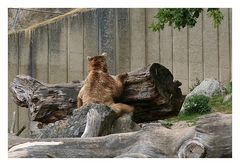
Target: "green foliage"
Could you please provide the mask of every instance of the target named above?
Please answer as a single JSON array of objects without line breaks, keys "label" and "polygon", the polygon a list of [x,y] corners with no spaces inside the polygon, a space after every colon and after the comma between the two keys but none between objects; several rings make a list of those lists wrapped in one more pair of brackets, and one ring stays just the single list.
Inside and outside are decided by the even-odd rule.
[{"label": "green foliage", "polygon": [[[190,98],[188,100],[187,104],[190,108],[185,113],[181,114],[178,115],[178,116],[167,119],[160,123],[164,126],[168,128],[171,128],[172,125],[177,122],[182,121],[186,121],[187,123],[191,123],[191,125],[195,125],[200,116],[213,112],[219,112],[229,114],[233,113],[232,112],[232,102],[230,101],[224,102],[224,96],[214,96],[211,98],[201,95],[197,96],[193,96]],[[203,110],[204,111],[199,111],[199,110]]]},{"label": "green foliage", "polygon": [[[159,31],[164,29],[165,25],[166,24],[171,25],[169,26],[173,25],[173,27],[179,29],[183,28],[187,26],[190,27],[194,27],[197,22],[197,18],[198,18],[200,14],[203,10],[202,8],[161,8],[163,9],[159,9],[158,13],[155,16],[155,21],[151,24],[150,28],[154,31]],[[223,15],[219,9],[217,8],[210,8],[206,11],[208,12],[208,16],[212,18],[213,19],[214,27],[218,26],[221,22],[223,19]]]},{"label": "green foliage", "polygon": [[229,101],[224,102],[224,96],[214,96],[210,99],[209,103],[211,107],[212,107],[214,111],[218,112],[227,113],[232,113],[232,103],[233,102]]},{"label": "green foliage", "polygon": [[231,94],[232,92],[232,82],[230,82],[226,85],[225,89],[226,87],[226,94]]},{"label": "green foliage", "polygon": [[171,127],[173,124],[173,122],[169,120],[164,120],[160,122],[163,126],[167,128],[171,128]]},{"label": "green foliage", "polygon": [[195,88],[196,87],[199,85],[200,85],[201,82],[200,81],[197,77],[195,81],[195,82],[189,89],[191,93]]},{"label": "green foliage", "polygon": [[203,114],[195,113],[191,114],[181,114],[175,117],[168,119],[164,120],[164,124],[161,124],[168,128],[171,128],[173,124],[175,124],[177,122],[182,121],[186,121],[187,123],[191,123],[191,125],[195,125],[200,116],[204,115]]},{"label": "green foliage", "polygon": [[190,97],[189,97],[186,102],[184,106],[185,107],[185,111],[184,114],[194,114],[196,113],[203,114],[211,111],[211,108],[209,104],[209,97],[202,95],[195,95]]},{"label": "green foliage", "polygon": [[222,21],[224,17],[222,13],[219,9],[215,8],[210,8],[206,11],[208,12],[208,16],[212,18],[213,20],[214,27],[216,27],[221,24],[221,20]]},{"label": "green foliage", "polygon": [[185,121],[190,122],[194,124],[195,124],[199,117],[203,115],[203,112],[202,114],[198,113],[193,113],[191,114],[181,114],[178,116],[177,116],[176,120],[179,121]]}]

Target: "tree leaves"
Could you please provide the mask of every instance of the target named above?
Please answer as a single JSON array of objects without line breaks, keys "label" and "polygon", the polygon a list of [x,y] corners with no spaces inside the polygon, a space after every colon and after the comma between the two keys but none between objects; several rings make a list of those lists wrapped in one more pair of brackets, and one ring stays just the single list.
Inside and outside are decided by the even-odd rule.
[{"label": "tree leaves", "polygon": [[[197,18],[198,18],[200,14],[203,10],[202,8],[164,8],[160,9],[154,18],[155,18],[154,22],[150,25],[150,28],[154,31],[158,31],[163,30],[166,24],[171,26],[172,24],[173,26],[173,28],[181,29],[187,26],[191,28],[192,27],[194,27],[197,22]],[[209,18],[210,17],[212,17],[214,25],[214,27],[216,27],[220,24],[223,19],[223,15],[219,9],[217,8],[210,8],[207,10]]]},{"label": "tree leaves", "polygon": [[221,24],[221,20],[222,21],[224,17],[222,13],[219,9],[214,8],[210,8],[206,11],[208,12],[208,16],[211,17],[212,17],[214,25],[214,27],[216,27]]}]

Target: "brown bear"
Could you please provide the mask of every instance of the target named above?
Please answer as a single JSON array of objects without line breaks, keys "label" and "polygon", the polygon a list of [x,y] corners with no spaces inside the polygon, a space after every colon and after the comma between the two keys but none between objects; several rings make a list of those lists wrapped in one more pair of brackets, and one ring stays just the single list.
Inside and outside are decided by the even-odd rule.
[{"label": "brown bear", "polygon": [[90,103],[101,103],[107,105],[113,109],[117,114],[119,116],[126,112],[133,112],[134,108],[131,106],[121,103],[114,103],[114,99],[118,98],[121,94],[123,90],[124,82],[125,77],[126,78],[127,74],[121,74],[116,76],[112,76],[108,73],[107,66],[107,61],[106,57],[107,57],[106,53],[102,53],[104,54],[92,57],[88,57],[88,75],[85,80],[83,86],[80,90],[77,99],[77,104],[78,108],[82,106],[83,105]]}]

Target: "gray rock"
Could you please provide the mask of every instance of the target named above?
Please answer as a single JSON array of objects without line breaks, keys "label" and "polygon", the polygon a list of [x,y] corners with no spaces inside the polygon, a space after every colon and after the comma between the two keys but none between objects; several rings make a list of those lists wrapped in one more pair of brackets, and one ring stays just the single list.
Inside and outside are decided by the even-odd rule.
[{"label": "gray rock", "polygon": [[210,97],[217,95],[223,95],[224,93],[224,88],[223,86],[220,82],[215,79],[206,79],[204,80],[195,88],[194,89],[192,92],[188,94],[186,98],[194,95],[204,95]]},{"label": "gray rock", "polygon": [[184,107],[186,102],[189,97],[196,95],[203,95],[209,97],[215,96],[218,95],[223,95],[225,91],[224,87],[220,82],[215,79],[211,78],[212,79],[206,79],[201,82],[198,86],[194,88],[194,90],[187,95],[183,104],[181,108],[180,113],[184,113],[185,109]]},{"label": "gray rock", "polygon": [[229,94],[225,96],[223,102],[223,103],[227,102],[231,102],[232,100],[232,94]]}]

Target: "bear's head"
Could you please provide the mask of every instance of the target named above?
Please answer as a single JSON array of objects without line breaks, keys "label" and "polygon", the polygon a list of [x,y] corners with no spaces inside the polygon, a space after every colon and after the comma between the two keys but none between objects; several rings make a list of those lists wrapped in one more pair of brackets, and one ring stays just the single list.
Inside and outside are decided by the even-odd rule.
[{"label": "bear's head", "polygon": [[88,61],[88,72],[92,71],[93,70],[99,70],[103,72],[107,72],[105,73],[109,72],[107,70],[107,55],[106,53],[102,53],[102,55],[95,56],[93,57],[88,57],[90,56],[87,57]]}]

